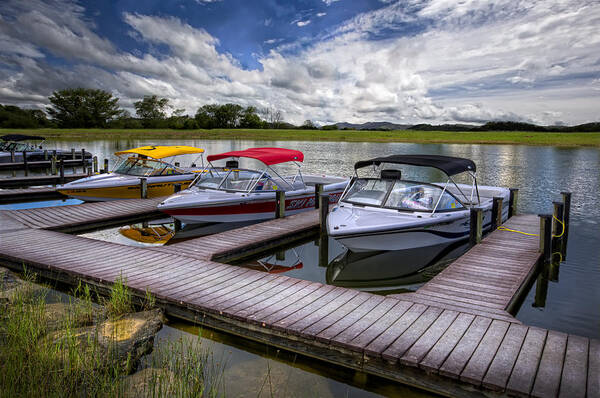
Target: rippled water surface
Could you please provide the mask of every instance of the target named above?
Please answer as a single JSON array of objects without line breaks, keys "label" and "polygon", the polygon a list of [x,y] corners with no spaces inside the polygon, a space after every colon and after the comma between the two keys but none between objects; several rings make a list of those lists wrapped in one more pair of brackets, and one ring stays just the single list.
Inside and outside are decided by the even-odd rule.
[{"label": "rippled water surface", "polygon": [[[298,142],[210,141],[192,140],[182,141],[156,140],[112,141],[63,142],[48,143],[50,147],[79,148],[84,147],[101,159],[110,158],[113,165],[115,151],[150,144],[184,144],[205,148],[208,154],[259,146],[276,146],[301,150],[305,153],[304,172],[348,176],[353,173],[353,165],[356,161],[380,156],[403,153],[410,154],[439,154],[470,158],[476,163],[479,184],[519,188],[519,212],[536,213],[551,213],[553,200],[560,200],[560,191],[572,191],[571,220],[567,256],[551,278],[542,278],[528,291],[516,316],[526,324],[600,338],[600,206],[599,202],[600,184],[600,150],[593,148],[569,148],[499,145],[487,145],[323,142]],[[326,267],[319,267],[317,242],[305,242],[295,250],[309,253],[302,265],[302,272],[312,274],[308,279],[330,282]],[[288,249],[284,258],[279,254],[280,264],[293,265],[295,254]],[[331,242],[328,261],[343,253],[343,249]],[[411,169],[409,173],[419,174],[415,177],[442,178],[435,172],[424,172]],[[181,165],[191,162],[194,157],[188,155]],[[375,259],[374,264],[395,259]],[[502,263],[490,265],[501,268]],[[407,281],[408,286],[414,285],[413,281]],[[334,390],[336,396],[342,390]]]}]

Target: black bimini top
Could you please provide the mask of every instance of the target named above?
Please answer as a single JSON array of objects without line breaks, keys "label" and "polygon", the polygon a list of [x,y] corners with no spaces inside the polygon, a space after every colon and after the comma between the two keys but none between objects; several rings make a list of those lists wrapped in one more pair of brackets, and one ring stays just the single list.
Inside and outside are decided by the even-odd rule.
[{"label": "black bimini top", "polygon": [[10,134],[1,136],[0,135],[0,139],[4,141],[16,141],[35,140],[45,140],[45,138],[40,136],[34,136],[19,134]]},{"label": "black bimini top", "polygon": [[390,155],[392,156],[382,157],[356,162],[354,168],[357,169],[372,165],[378,166],[382,163],[404,164],[408,165],[430,167],[437,168],[450,176],[468,171],[475,172],[476,168],[475,163],[469,159],[438,155]]}]

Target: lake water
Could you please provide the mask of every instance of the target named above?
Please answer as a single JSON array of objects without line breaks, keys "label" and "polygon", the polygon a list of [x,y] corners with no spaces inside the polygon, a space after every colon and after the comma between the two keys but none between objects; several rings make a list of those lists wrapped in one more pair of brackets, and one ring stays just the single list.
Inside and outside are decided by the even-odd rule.
[{"label": "lake water", "polygon": [[[476,164],[479,184],[519,188],[519,213],[552,213],[552,200],[560,200],[560,191],[572,191],[571,222],[566,260],[561,263],[552,281],[544,280],[533,284],[524,298],[516,317],[526,324],[592,337],[600,338],[600,206],[598,198],[600,191],[600,150],[596,148],[572,148],[495,145],[377,143],[263,141],[213,141],[191,140],[178,141],[166,140],[127,140],[118,141],[48,142],[48,147],[85,148],[102,159],[109,158],[113,164],[115,151],[149,144],[158,145],[178,144],[202,147],[209,154],[260,146],[286,147],[301,150],[306,155],[302,172],[349,176],[353,173],[353,164],[359,160],[394,154],[438,154],[471,158]],[[261,263],[293,266],[299,256],[303,266],[285,274],[295,276],[294,272],[302,272],[300,277],[332,283],[344,279],[326,264],[319,264],[318,257],[319,248],[315,241],[304,242],[296,248],[261,258]],[[397,291],[416,289],[422,281],[409,279],[390,283],[382,288]],[[336,257],[343,256],[344,249],[330,240],[328,264]],[[371,266],[404,261],[385,256],[367,260]],[[441,178],[436,172],[421,172],[410,170],[416,177]],[[545,300],[536,300],[536,285],[545,291]],[[98,232],[109,237],[115,235],[116,230]],[[351,396],[360,395],[367,390],[353,390]],[[181,163],[189,163],[196,157],[188,156]],[[189,332],[186,326],[181,326],[176,330]],[[13,209],[20,205],[8,205]],[[503,264],[492,264],[499,267]]]}]

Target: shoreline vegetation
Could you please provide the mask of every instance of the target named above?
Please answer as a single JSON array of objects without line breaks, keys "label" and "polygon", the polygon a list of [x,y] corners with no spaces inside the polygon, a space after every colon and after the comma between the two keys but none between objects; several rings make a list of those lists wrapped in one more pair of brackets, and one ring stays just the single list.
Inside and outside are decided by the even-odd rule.
[{"label": "shoreline vegetation", "polygon": [[[168,341],[154,348],[154,337],[163,324],[162,312],[154,307],[155,300],[148,292],[140,308],[135,308],[125,280],[120,278],[115,282],[107,299],[92,293],[87,285],[80,285],[72,291],[68,302],[53,302],[47,299],[50,289],[36,282],[36,276],[26,271],[23,279],[4,268],[0,268],[0,361],[3,365],[0,374],[0,397],[27,396],[109,396],[121,397],[223,396],[223,368],[214,361],[210,349],[201,345],[200,339],[187,341],[182,340]],[[96,304],[91,297],[97,297],[101,305]]]},{"label": "shoreline vegetation", "polygon": [[600,147],[600,132],[548,132],[526,131],[437,131],[403,130],[376,131],[370,130],[310,130],[288,129],[202,129],[188,130],[166,129],[69,129],[45,128],[43,129],[0,129],[0,135],[15,133],[41,135],[50,140],[74,140],[89,141],[105,139],[174,139],[237,140],[277,141],[333,141],[356,142],[395,142],[444,144],[495,144],[564,146],[577,147]]}]

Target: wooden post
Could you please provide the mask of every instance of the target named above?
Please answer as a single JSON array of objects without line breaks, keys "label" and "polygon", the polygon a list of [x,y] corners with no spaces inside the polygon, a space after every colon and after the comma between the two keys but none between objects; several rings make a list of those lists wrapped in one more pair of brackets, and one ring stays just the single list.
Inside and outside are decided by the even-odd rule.
[{"label": "wooden post", "polygon": [[278,250],[277,252],[276,250],[275,256],[277,261],[285,261],[286,255],[286,251],[284,250]]},{"label": "wooden post", "polygon": [[10,152],[11,154],[11,163],[15,163],[16,161],[15,156],[15,152],[13,148]]},{"label": "wooden post", "polygon": [[564,205],[563,216],[563,220],[565,227],[565,231],[563,237],[563,243],[564,249],[563,258],[566,254],[566,247],[568,238],[569,228],[570,217],[571,197],[571,192],[561,192],[562,197],[562,201]]},{"label": "wooden post", "polygon": [[540,214],[540,223],[539,246],[539,250],[542,254],[542,259],[545,264],[549,263],[551,259],[552,243],[552,215],[548,214]]},{"label": "wooden post", "polygon": [[93,165],[93,170],[94,174],[98,173],[98,157],[96,156],[94,156],[92,161]]},{"label": "wooden post", "polygon": [[55,155],[53,155],[51,159],[51,173],[52,175],[56,175],[57,173],[57,159]]},{"label": "wooden post", "polygon": [[[175,233],[179,232],[182,228],[182,222],[178,219],[174,218],[174,229]],[[182,187],[180,183],[175,183],[177,184],[173,184],[173,189],[174,193],[177,193],[181,191],[181,187]]]},{"label": "wooden post", "polygon": [[319,203],[320,199],[319,198],[323,191],[323,184],[317,183],[315,185],[315,199],[314,197],[315,203],[315,209],[319,209],[320,204]]},{"label": "wooden post", "polygon": [[510,188],[509,205],[509,211],[508,218],[510,218],[518,214],[517,212],[518,198],[518,193],[519,189],[517,188]]},{"label": "wooden post", "polygon": [[103,173],[107,173],[109,172],[108,168],[109,160],[105,158],[104,161],[104,166]]},{"label": "wooden post", "polygon": [[503,197],[493,197],[492,211],[491,218],[491,226],[490,233],[496,230],[498,226],[502,225],[502,217]]},{"label": "wooden post", "polygon": [[553,253],[561,250],[561,246],[562,240],[564,236],[564,224],[563,220],[564,214],[564,203],[555,201],[553,204],[554,208],[554,212],[552,222],[553,226],[552,231],[553,238],[552,241]]},{"label": "wooden post", "polygon": [[469,243],[471,247],[481,242],[482,238],[483,213],[483,209],[478,207],[472,207],[470,210],[470,236]]},{"label": "wooden post", "polygon": [[59,162],[60,180],[60,184],[64,184],[65,183],[64,170],[64,160],[62,159],[61,158]]},{"label": "wooden post", "polygon": [[44,154],[44,160],[47,161],[48,161],[49,157],[48,156],[48,150],[46,149],[45,148],[43,152]]},{"label": "wooden post", "polygon": [[329,210],[329,199],[330,199],[328,194],[321,194],[319,197],[319,218],[321,235],[327,235],[326,221]]},{"label": "wooden post", "polygon": [[23,158],[23,164],[25,176],[28,176],[28,169],[27,152],[25,151],[24,150],[22,154]]},{"label": "wooden post", "polygon": [[536,287],[534,301],[535,302],[531,305],[535,308],[541,308],[545,307],[547,298],[548,286],[547,267],[543,267],[545,268],[540,272],[536,281]]},{"label": "wooden post", "polygon": [[278,190],[277,192],[276,190],[276,203],[275,214],[275,218],[283,218],[285,215],[285,191]]},{"label": "wooden post", "polygon": [[75,150],[74,148],[71,148],[71,157],[74,161],[76,159]]},{"label": "wooden post", "polygon": [[148,191],[147,178],[143,177],[141,178],[140,179],[140,197],[143,199],[147,199],[148,197]]},{"label": "wooden post", "polygon": [[88,167],[87,168],[87,176],[92,176],[92,167],[90,166]]}]

